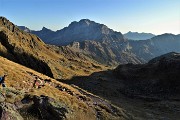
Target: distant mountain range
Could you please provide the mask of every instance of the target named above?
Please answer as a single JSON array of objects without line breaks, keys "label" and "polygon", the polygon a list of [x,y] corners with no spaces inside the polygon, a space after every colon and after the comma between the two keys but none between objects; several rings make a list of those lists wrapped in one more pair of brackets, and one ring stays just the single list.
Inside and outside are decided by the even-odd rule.
[{"label": "distant mountain range", "polygon": [[[39,31],[30,31],[38,36],[46,43],[59,46],[59,48],[51,46],[53,50],[54,49],[61,52],[65,51],[72,55],[72,51],[76,53],[80,53],[99,62],[100,63],[110,65],[116,65],[126,63],[143,63],[155,57],[172,51],[176,52],[180,52],[180,35],[166,34],[156,36],[152,34],[146,33],[137,33],[129,32],[124,35],[119,32],[114,31],[106,26],[87,19],[83,19],[78,22],[72,22],[69,26],[57,31],[53,31],[44,27]],[[138,39],[148,39],[144,41],[140,40],[139,41],[130,40],[125,37],[127,35],[132,35]]]},{"label": "distant mountain range", "polygon": [[129,31],[129,32],[124,34],[124,37],[131,40],[143,40],[152,39],[150,38],[157,36],[151,33],[146,33],[142,32],[144,33],[133,32]]},{"label": "distant mountain range", "polygon": [[[106,25],[100,24],[90,20],[86,19],[83,19],[78,22],[72,22],[69,26],[62,29],[61,30],[53,31],[44,27],[39,31],[31,31],[31,33],[35,34],[41,38],[45,43],[56,45],[67,45],[75,41],[77,42],[81,42],[85,40],[89,40],[102,41],[106,40],[107,41],[111,40],[112,41],[120,41],[124,40],[123,36],[120,32],[116,32],[111,29],[109,29]],[[20,29],[22,28],[21,26]],[[23,28],[22,30],[24,30]]]}]

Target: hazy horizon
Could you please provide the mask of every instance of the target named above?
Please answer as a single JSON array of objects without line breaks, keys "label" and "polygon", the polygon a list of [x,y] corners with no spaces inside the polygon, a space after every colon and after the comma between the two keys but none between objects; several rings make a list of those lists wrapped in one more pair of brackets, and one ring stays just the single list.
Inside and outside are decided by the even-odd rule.
[{"label": "hazy horizon", "polygon": [[0,16],[4,16],[15,24],[21,26],[25,26],[33,30],[41,30],[43,26],[50,29],[54,31],[59,30],[63,28],[68,26],[71,22],[76,21],[83,19],[89,19],[98,23],[101,23],[106,25],[110,28],[114,30],[119,32],[126,33],[130,31],[142,33],[143,32],[156,34],[156,35],[165,33],[180,34],[180,1],[178,0],[168,1],[170,0],[153,0],[149,1],[141,0],[89,0],[85,1],[81,0],[38,0],[39,1],[33,0],[25,0],[27,1],[19,0],[0,0]]}]

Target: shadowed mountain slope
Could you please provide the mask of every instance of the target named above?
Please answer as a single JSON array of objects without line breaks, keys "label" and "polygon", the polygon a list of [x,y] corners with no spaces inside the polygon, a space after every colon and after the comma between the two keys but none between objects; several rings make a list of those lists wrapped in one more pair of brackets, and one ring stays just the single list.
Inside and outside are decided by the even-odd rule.
[{"label": "shadowed mountain slope", "polygon": [[180,74],[179,76],[180,70],[180,54],[172,52],[161,56],[154,59],[145,64],[136,64],[138,65],[131,64],[119,65],[115,70],[111,70],[93,73],[93,74],[89,76],[75,77],[73,79],[69,80],[62,81],[62,82],[76,85],[86,90],[111,101],[113,103],[121,107],[130,113],[134,118],[138,120],[157,119],[162,119],[166,118],[167,119],[178,120],[180,116],[179,117],[180,104],[179,102],[180,98],[179,94],[180,90]]},{"label": "shadowed mountain slope", "polygon": [[127,64],[118,66],[114,71],[115,75],[120,79],[124,79],[125,88],[123,88],[127,93],[125,94],[128,94],[140,96],[154,96],[160,99],[161,97],[165,99],[171,99],[171,97],[175,96],[179,97],[180,89],[180,73],[180,54],[178,53],[170,52],[172,53],[169,53],[153,59],[148,62],[148,63],[140,65]]}]

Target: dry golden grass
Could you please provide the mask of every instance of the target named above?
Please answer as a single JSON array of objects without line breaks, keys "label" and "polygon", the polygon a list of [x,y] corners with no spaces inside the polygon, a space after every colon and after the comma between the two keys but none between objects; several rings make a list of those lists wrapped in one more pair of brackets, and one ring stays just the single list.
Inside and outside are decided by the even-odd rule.
[{"label": "dry golden grass", "polygon": [[[10,61],[5,58],[1,57],[0,58],[0,76],[4,75],[3,74],[7,73],[8,75],[5,81],[7,88],[1,88],[3,94],[3,90],[6,97],[6,102],[13,103],[20,100],[24,97],[25,94],[38,95],[38,96],[43,95],[45,95],[55,99],[56,100],[62,103],[62,105],[67,106],[71,109],[74,111],[69,115],[67,115],[67,119],[74,120],[80,119],[83,120],[95,120],[96,118],[95,108],[93,107],[89,107],[85,101],[79,99],[79,96],[84,96],[76,89],[68,85],[59,82],[54,79],[53,79],[42,74],[20,65],[16,63]],[[46,79],[51,80],[51,85],[47,83],[46,82],[45,86],[39,89],[35,89],[32,85],[35,79],[35,75],[44,80]],[[66,91],[62,91],[54,87],[53,85],[60,85],[74,93],[74,95],[68,94],[68,92]],[[91,99],[86,99],[90,102],[91,102]],[[14,91],[21,91],[20,93],[16,92]]]}]

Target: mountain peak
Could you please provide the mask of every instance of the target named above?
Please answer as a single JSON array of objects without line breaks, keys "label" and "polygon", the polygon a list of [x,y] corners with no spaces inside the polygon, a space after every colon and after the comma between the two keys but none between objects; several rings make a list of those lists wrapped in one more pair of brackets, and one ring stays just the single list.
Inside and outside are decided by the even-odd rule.
[{"label": "mountain peak", "polygon": [[73,26],[76,25],[74,26],[79,25],[83,25],[88,26],[94,24],[92,23],[96,23],[95,22],[88,19],[81,19],[81,20],[77,22],[77,21],[70,22],[72,23],[68,26]]},{"label": "mountain peak", "polygon": [[52,31],[52,30],[47,28],[43,26],[43,27],[41,31],[46,31],[44,32]]},{"label": "mountain peak", "polygon": [[42,30],[47,30],[49,28],[47,28],[43,26]]},{"label": "mountain peak", "polygon": [[0,20],[4,20],[8,21],[8,19],[2,16],[0,16]]},{"label": "mountain peak", "polygon": [[95,22],[88,19],[82,19],[78,22],[80,23],[84,23],[88,25],[92,24],[90,23],[95,23]]},{"label": "mountain peak", "polygon": [[0,26],[4,26],[5,27],[9,30],[13,32],[15,31],[19,31],[19,30],[16,25],[9,21],[7,18],[0,16]]},{"label": "mountain peak", "polygon": [[12,24],[8,19],[2,16],[0,16],[0,22],[1,22],[5,25],[11,23]]}]

